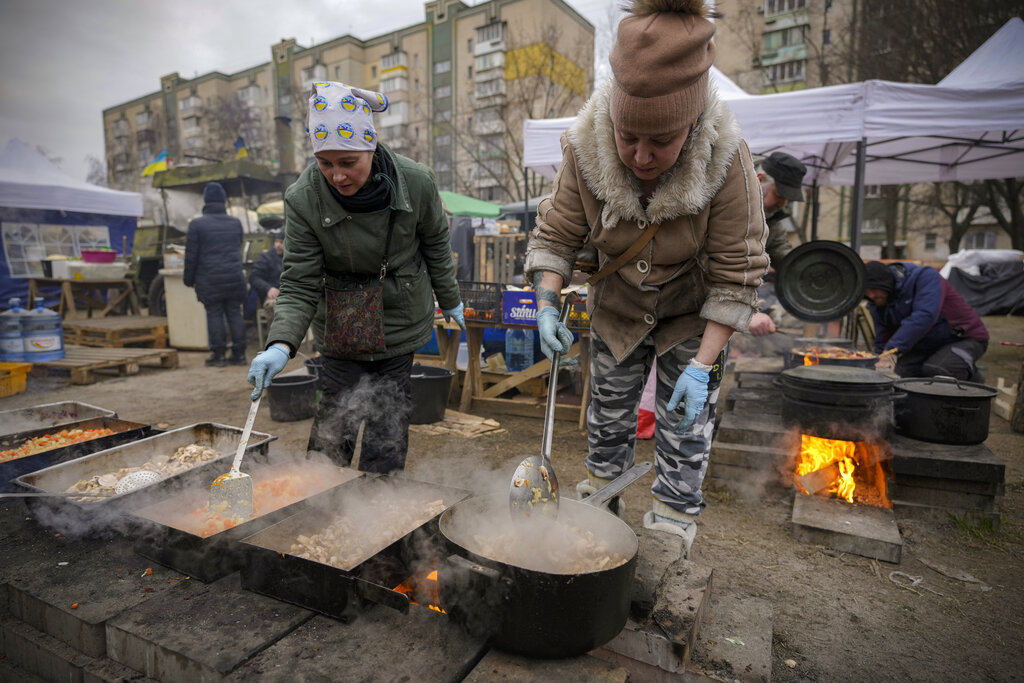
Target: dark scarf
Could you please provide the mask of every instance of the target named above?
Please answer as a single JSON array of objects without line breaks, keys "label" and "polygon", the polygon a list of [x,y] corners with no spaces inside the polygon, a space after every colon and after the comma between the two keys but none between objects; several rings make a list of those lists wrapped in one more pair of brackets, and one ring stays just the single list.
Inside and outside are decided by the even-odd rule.
[{"label": "dark scarf", "polygon": [[374,153],[370,175],[366,183],[353,196],[345,197],[329,184],[328,185],[332,195],[348,213],[368,213],[378,211],[389,207],[391,203],[390,198],[395,186],[396,170],[390,155],[385,152],[382,147],[378,146]]}]

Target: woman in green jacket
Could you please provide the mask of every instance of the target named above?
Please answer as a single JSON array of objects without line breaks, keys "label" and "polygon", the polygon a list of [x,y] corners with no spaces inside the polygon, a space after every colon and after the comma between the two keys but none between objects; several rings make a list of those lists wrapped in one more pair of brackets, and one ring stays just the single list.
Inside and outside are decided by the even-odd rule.
[{"label": "woman in green jacket", "polygon": [[341,467],[350,465],[360,424],[365,422],[359,466],[362,471],[384,473],[403,468],[407,453],[413,355],[416,350],[431,340],[436,299],[447,320],[453,318],[464,328],[463,310],[452,257],[448,227],[432,171],[378,143],[372,112],[387,109],[386,96],[335,82],[317,82],[309,99],[307,126],[315,160],[285,193],[286,233],[281,284],[266,350],[253,359],[248,376],[254,401],[297,350],[310,324],[323,359],[323,391],[306,450],[325,454]]}]

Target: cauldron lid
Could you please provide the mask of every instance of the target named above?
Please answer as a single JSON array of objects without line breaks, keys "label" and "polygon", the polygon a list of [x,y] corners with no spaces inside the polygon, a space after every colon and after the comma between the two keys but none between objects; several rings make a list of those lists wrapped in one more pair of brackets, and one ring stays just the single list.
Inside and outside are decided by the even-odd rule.
[{"label": "cauldron lid", "polygon": [[817,240],[800,245],[787,255],[780,265],[775,287],[776,294],[780,302],[789,313],[801,320],[813,322],[824,322],[841,318],[853,310],[863,298],[864,290],[865,269],[863,261],[855,251],[841,242]]},{"label": "cauldron lid", "polygon": [[830,385],[837,384],[857,386],[863,388],[886,388],[892,385],[894,380],[872,369],[838,365],[822,365],[803,365],[784,370],[781,375],[787,379],[801,383],[809,383],[817,385],[825,384]]},{"label": "cauldron lid", "polygon": [[966,398],[992,398],[998,394],[998,390],[983,384],[973,383],[945,377],[934,377],[932,378],[913,378],[901,379],[896,382],[896,387],[900,389],[916,395],[939,397]]}]

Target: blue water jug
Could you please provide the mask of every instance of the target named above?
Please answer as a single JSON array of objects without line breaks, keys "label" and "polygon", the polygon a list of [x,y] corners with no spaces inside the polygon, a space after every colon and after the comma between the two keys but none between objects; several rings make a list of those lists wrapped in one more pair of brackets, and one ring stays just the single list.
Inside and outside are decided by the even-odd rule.
[{"label": "blue water jug", "polygon": [[19,297],[9,299],[10,309],[0,314],[0,360],[8,362],[24,361],[25,357],[21,323],[21,319],[28,312],[21,308]]},{"label": "blue water jug", "polygon": [[65,357],[61,316],[56,312],[45,309],[40,301],[34,310],[26,312],[21,319],[21,325],[25,362],[40,362],[60,359]]},{"label": "blue water jug", "polygon": [[533,365],[533,338],[535,331],[513,328],[506,331],[505,352],[506,366],[508,370],[516,372],[524,370]]}]

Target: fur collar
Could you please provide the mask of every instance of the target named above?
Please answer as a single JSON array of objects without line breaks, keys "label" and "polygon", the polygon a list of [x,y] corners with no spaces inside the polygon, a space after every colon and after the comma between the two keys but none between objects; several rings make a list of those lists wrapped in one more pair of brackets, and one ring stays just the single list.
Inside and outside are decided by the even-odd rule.
[{"label": "fur collar", "polygon": [[588,100],[567,133],[568,140],[573,146],[579,168],[588,187],[595,197],[604,203],[602,222],[604,229],[613,228],[621,220],[663,222],[685,215],[699,213],[711,200],[724,183],[727,172],[741,141],[741,130],[732,113],[718,95],[709,78],[707,104],[702,121],[693,131],[674,167],[667,172],[653,195],[645,213],[642,207],[637,179],[620,161],[616,150],[609,108],[612,80],[608,79]]}]

